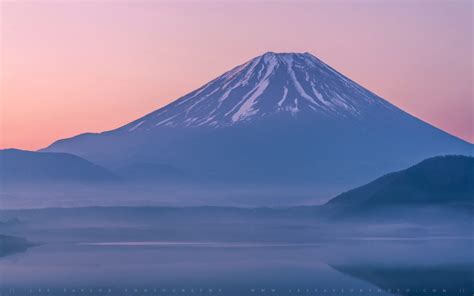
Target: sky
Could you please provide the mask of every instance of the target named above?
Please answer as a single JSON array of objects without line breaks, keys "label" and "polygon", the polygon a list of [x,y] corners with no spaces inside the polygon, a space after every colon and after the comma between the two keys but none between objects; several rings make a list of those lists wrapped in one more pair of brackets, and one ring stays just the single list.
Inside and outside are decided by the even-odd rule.
[{"label": "sky", "polygon": [[116,128],[159,108],[206,83],[231,68],[265,52],[310,52],[350,78],[411,114],[463,139],[474,142],[473,112],[473,1],[400,0],[376,1],[229,1],[105,1],[2,1],[0,7],[0,148],[40,149],[59,139],[85,132],[98,132]]}]

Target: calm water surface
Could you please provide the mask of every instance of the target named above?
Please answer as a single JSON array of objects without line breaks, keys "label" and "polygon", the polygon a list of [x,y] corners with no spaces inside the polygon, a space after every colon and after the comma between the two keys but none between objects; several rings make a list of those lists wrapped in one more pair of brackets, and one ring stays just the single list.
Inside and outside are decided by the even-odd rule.
[{"label": "calm water surface", "polygon": [[280,243],[172,242],[168,241],[75,243],[67,244],[47,244],[32,248],[24,252],[0,258],[0,283],[3,295],[352,295],[472,295],[474,274],[473,243],[472,239],[454,238],[415,240],[373,239],[367,238],[361,240],[349,239],[330,242],[301,244]]}]

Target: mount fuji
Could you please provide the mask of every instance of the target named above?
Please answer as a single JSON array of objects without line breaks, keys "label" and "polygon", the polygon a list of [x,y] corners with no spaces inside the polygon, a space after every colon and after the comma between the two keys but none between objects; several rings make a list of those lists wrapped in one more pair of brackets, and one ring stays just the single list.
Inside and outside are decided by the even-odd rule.
[{"label": "mount fuji", "polygon": [[[213,188],[222,199],[233,190],[240,190],[234,197],[238,204],[276,204],[309,203],[321,201],[335,194],[366,182],[387,172],[403,168],[429,157],[445,154],[473,155],[473,145],[428,124],[403,111],[351,80],[309,53],[277,53],[269,52],[234,68],[192,92],[157,110],[114,130],[101,133],[88,133],[57,141],[41,151],[72,153],[112,170],[117,170],[132,166],[137,173],[143,165],[141,176],[150,174],[152,178],[145,178],[151,187],[159,183],[162,167],[181,172],[164,178],[167,184],[173,183],[182,188],[184,184],[194,184],[200,188]],[[151,173],[150,168],[157,168]]]},{"label": "mount fuji", "polygon": [[224,127],[285,113],[294,117],[307,115],[328,118],[355,118],[364,116],[364,112],[369,108],[394,109],[391,105],[351,81],[308,53],[300,54],[283,54],[267,53],[235,68],[200,88],[169,105],[123,127],[128,131],[143,130],[150,130],[160,126],[177,127]]}]

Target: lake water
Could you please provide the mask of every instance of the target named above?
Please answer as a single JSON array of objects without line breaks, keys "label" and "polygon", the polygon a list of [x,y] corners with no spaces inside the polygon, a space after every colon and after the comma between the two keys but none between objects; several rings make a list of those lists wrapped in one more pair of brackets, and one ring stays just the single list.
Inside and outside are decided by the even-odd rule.
[{"label": "lake water", "polygon": [[366,239],[343,239],[320,243],[297,244],[285,243],[157,241],[131,242],[109,241],[89,243],[53,243],[31,248],[24,252],[0,258],[0,282],[2,295],[469,295],[473,294],[474,265],[473,252],[473,239],[464,238],[414,239]]}]

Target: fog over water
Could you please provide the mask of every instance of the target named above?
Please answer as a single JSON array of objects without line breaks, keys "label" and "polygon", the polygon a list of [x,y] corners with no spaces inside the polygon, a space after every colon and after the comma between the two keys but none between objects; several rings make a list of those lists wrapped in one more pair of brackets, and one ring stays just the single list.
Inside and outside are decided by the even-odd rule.
[{"label": "fog over water", "polygon": [[474,258],[472,254],[474,238],[470,221],[435,224],[430,225],[425,219],[402,223],[389,223],[381,220],[336,222],[316,218],[314,209],[248,209],[207,207],[197,208],[84,208],[1,211],[2,218],[17,219],[1,226],[4,234],[25,237],[41,245],[0,258],[0,288],[4,291],[16,290],[16,295],[39,295],[36,289],[49,289],[49,295],[63,295],[69,293],[76,295],[101,295],[110,289],[112,295],[149,295],[171,295],[174,288],[176,295],[192,295],[202,289],[201,294],[236,295],[264,295],[261,289],[282,295],[294,295],[299,288],[300,293],[342,295],[351,291],[369,295],[429,295],[423,289],[445,289],[445,295],[471,295],[473,288]]}]

